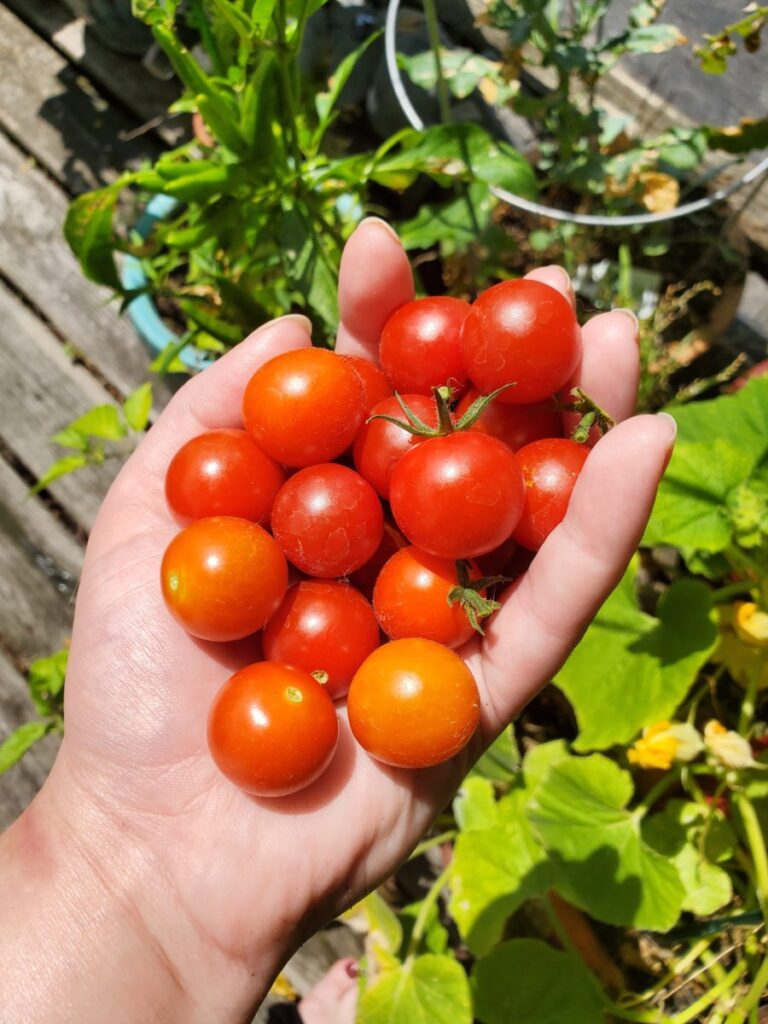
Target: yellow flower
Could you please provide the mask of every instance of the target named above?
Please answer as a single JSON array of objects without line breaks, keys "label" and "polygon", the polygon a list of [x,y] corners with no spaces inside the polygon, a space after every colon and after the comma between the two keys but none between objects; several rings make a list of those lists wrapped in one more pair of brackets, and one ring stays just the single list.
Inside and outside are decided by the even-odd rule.
[{"label": "yellow flower", "polygon": [[726,767],[734,769],[740,769],[748,767],[754,764],[751,747],[748,741],[736,731],[728,730],[717,720],[711,720],[705,725],[704,734],[706,747],[713,757]]},{"label": "yellow flower", "polygon": [[752,646],[764,647],[768,646],[768,612],[761,609],[753,602],[745,602],[737,605],[734,626],[737,634],[743,642]]},{"label": "yellow flower", "polygon": [[629,761],[644,768],[669,769],[674,761],[691,761],[702,751],[703,745],[700,735],[693,725],[687,723],[660,721],[644,729],[642,737],[635,742],[628,752]]}]

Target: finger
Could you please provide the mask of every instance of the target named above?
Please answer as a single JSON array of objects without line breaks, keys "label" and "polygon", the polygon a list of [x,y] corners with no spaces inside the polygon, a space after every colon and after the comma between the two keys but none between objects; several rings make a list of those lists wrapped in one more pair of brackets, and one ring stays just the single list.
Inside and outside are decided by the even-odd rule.
[{"label": "finger", "polygon": [[549,285],[567,298],[572,307],[575,307],[575,296],[570,277],[564,269],[556,265],[549,265],[531,271],[525,275],[525,279],[534,280]]},{"label": "finger", "polygon": [[486,726],[490,736],[495,735],[558,670],[600,606],[621,577],[642,535],[674,440],[675,428],[671,416],[639,416],[623,422],[601,439],[590,454],[576,484],[565,520],[550,534],[523,577],[504,598],[501,608],[488,627],[481,666],[488,698]]},{"label": "finger", "polygon": [[414,297],[414,285],[409,261],[397,236],[390,226],[377,218],[368,218],[359,225],[347,242],[342,255],[339,276],[339,301],[340,323],[335,350],[346,355],[357,355],[377,360],[379,339],[384,326],[391,315],[399,308]]},{"label": "finger", "polygon": [[[582,329],[583,350],[581,363],[569,387],[578,386],[617,422],[631,416],[635,408],[640,370],[638,335],[638,320],[631,311],[618,309],[593,317]],[[566,414],[565,419],[566,434],[574,426],[577,418],[572,414]]]}]

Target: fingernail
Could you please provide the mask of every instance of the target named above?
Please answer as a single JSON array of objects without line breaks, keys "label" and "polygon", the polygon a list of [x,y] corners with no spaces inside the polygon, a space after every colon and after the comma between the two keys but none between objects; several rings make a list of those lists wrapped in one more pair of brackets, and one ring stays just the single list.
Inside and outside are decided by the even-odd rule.
[{"label": "fingernail", "polygon": [[354,979],[358,978],[360,973],[358,965],[356,961],[350,960],[345,966],[346,973],[350,978]]},{"label": "fingernail", "polygon": [[670,432],[667,447],[665,463],[665,469],[669,462],[672,454],[677,434],[677,423],[673,416],[665,412],[660,412],[655,415],[663,418],[668,421],[669,431]]},{"label": "fingernail", "polygon": [[288,314],[280,318],[280,321],[291,321],[302,327],[311,338],[312,332],[312,323],[305,315],[299,314]]},{"label": "fingernail", "polygon": [[623,314],[632,321],[635,332],[637,333],[639,329],[639,321],[637,316],[631,309],[620,307],[614,310],[614,312]]},{"label": "fingernail", "polygon": [[564,287],[568,292],[572,292],[572,284],[570,274],[558,265],[551,265],[550,269],[556,271],[562,278]]},{"label": "fingernail", "polygon": [[373,216],[366,217],[362,223],[367,224],[375,224],[386,230],[392,238],[396,240],[399,244],[400,240],[399,237],[391,225],[381,218]]}]

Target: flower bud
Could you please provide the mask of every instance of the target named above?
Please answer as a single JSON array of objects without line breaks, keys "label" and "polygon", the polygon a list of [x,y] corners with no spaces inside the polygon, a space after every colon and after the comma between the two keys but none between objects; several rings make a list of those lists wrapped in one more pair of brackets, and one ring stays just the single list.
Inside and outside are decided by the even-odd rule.
[{"label": "flower bud", "polygon": [[725,766],[732,769],[743,769],[754,764],[751,747],[748,741],[736,731],[728,730],[717,720],[710,720],[706,725],[704,730],[705,744],[711,755],[718,761]]},{"label": "flower bud", "polygon": [[703,749],[703,744],[700,734],[691,723],[660,721],[644,729],[642,737],[635,742],[628,752],[629,761],[645,768],[668,769],[675,762],[686,762],[694,760]]}]

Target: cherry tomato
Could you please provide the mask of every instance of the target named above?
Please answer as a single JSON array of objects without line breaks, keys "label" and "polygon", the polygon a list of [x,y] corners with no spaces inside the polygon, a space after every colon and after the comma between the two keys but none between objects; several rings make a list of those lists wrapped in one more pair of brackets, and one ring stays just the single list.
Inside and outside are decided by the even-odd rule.
[{"label": "cherry tomato", "polygon": [[[561,432],[561,413],[545,404],[533,405],[511,405],[499,402],[498,398],[491,402],[470,429],[486,433],[499,439],[514,451],[537,439],[548,437],[558,437]],[[474,388],[470,388],[462,397],[454,411],[457,421],[481,394]]]},{"label": "cherry tomato", "polygon": [[272,514],[273,533],[289,560],[300,570],[308,575],[329,578],[347,575],[362,566],[373,554],[381,542],[383,531],[383,512],[379,499],[371,486],[357,472],[337,464],[324,464],[301,470],[288,479],[276,498]]},{"label": "cherry tomato", "polygon": [[381,646],[369,656],[354,676],[349,692],[347,706],[350,726],[357,741],[376,759],[392,766],[415,769],[436,765],[454,756],[467,744],[479,722],[480,705],[478,691],[472,674],[457,655],[440,644],[424,639],[399,639]]},{"label": "cherry tomato", "polygon": [[487,394],[504,385],[515,381],[515,385],[502,392],[497,400],[508,403],[526,405],[547,399],[567,383],[578,366],[581,354],[580,332],[574,312],[565,297],[549,286],[535,280],[519,279],[498,284],[481,294],[475,302],[462,327],[461,347],[469,377],[481,392]]},{"label": "cherry tomato", "polygon": [[166,498],[173,513],[180,519],[187,521],[218,515],[235,516],[259,522],[268,520],[276,494],[285,480],[285,474],[281,467],[262,451],[246,431],[235,429],[217,429],[195,437],[181,448],[170,463],[165,480]]},{"label": "cherry tomato", "polygon": [[211,517],[196,521],[181,531],[170,543],[163,557],[161,571],[162,590],[168,608],[179,623],[194,636],[211,641],[229,641],[243,638],[259,630],[277,609],[285,594],[288,578],[286,561],[276,541],[261,527],[247,520],[231,517]]},{"label": "cherry tomato", "polygon": [[247,385],[243,400],[243,416],[245,427],[264,451],[277,461],[292,467],[302,467],[330,461],[340,455],[351,445],[364,416],[364,394],[360,377],[348,359],[318,347],[293,350],[275,357],[258,370]]},{"label": "cherry tomato", "polygon": [[511,535],[521,515],[524,500],[522,475],[516,457],[507,446],[495,438],[479,432],[461,431],[424,441],[401,457],[392,472],[390,491],[391,509],[397,525],[411,543],[430,554],[452,559],[472,558],[496,548]]},{"label": "cherry tomato", "polygon": [[[455,561],[431,555],[411,545],[395,553],[382,569],[375,586],[373,599],[376,615],[383,631],[392,639],[418,637],[431,640],[451,648],[456,648],[469,640],[475,632],[462,606],[457,603],[449,604],[448,595],[459,582]],[[481,578],[477,565],[471,565],[469,574],[471,581]]]},{"label": "cherry tomato", "polygon": [[470,305],[462,300],[445,296],[415,299],[399,308],[386,323],[380,339],[380,363],[394,389],[401,393],[408,392],[430,395],[432,387],[449,384],[460,387],[467,379],[467,370],[461,354],[460,335],[462,325],[471,309]]},{"label": "cherry tomato", "polygon": [[[387,420],[371,419],[361,427],[354,444],[353,456],[356,469],[374,488],[381,497],[388,499],[391,474],[395,465],[404,453],[423,440]],[[430,426],[437,427],[437,412],[434,400],[418,393],[402,395],[403,400],[417,417]],[[388,397],[372,409],[372,415],[387,415],[406,421],[403,410],[396,397]]]},{"label": "cherry tomato", "polygon": [[350,575],[350,582],[362,593],[367,597],[372,597],[375,584],[381,570],[386,562],[401,548],[406,546],[407,542],[400,532],[392,525],[385,520],[382,541],[372,557],[359,569]]},{"label": "cherry tomato", "polygon": [[338,722],[333,702],[323,686],[305,672],[295,667],[273,662],[261,662],[244,668],[228,679],[215,698],[210,711],[208,723],[208,741],[212,758],[221,772],[239,788],[252,795],[274,797],[294,793],[308,786],[320,776],[332,759],[338,741]]},{"label": "cherry tomato", "polygon": [[353,587],[346,583],[310,580],[299,583],[290,589],[277,612],[267,624],[263,633],[264,653],[268,660],[288,663],[310,673],[321,671],[327,674],[326,689],[334,700],[344,695],[355,672],[370,653],[379,645],[380,639],[378,624],[370,603]]},{"label": "cherry tomato", "polygon": [[513,535],[516,541],[529,550],[538,550],[548,535],[564,518],[574,486],[588,454],[587,448],[568,439],[556,438],[535,441],[517,452],[525,483],[525,501],[522,515]]},{"label": "cherry tomato", "polygon": [[356,356],[345,356],[359,376],[364,391],[364,410],[365,416],[369,416],[375,405],[392,395],[392,389],[387,378],[382,369],[370,360]]}]

